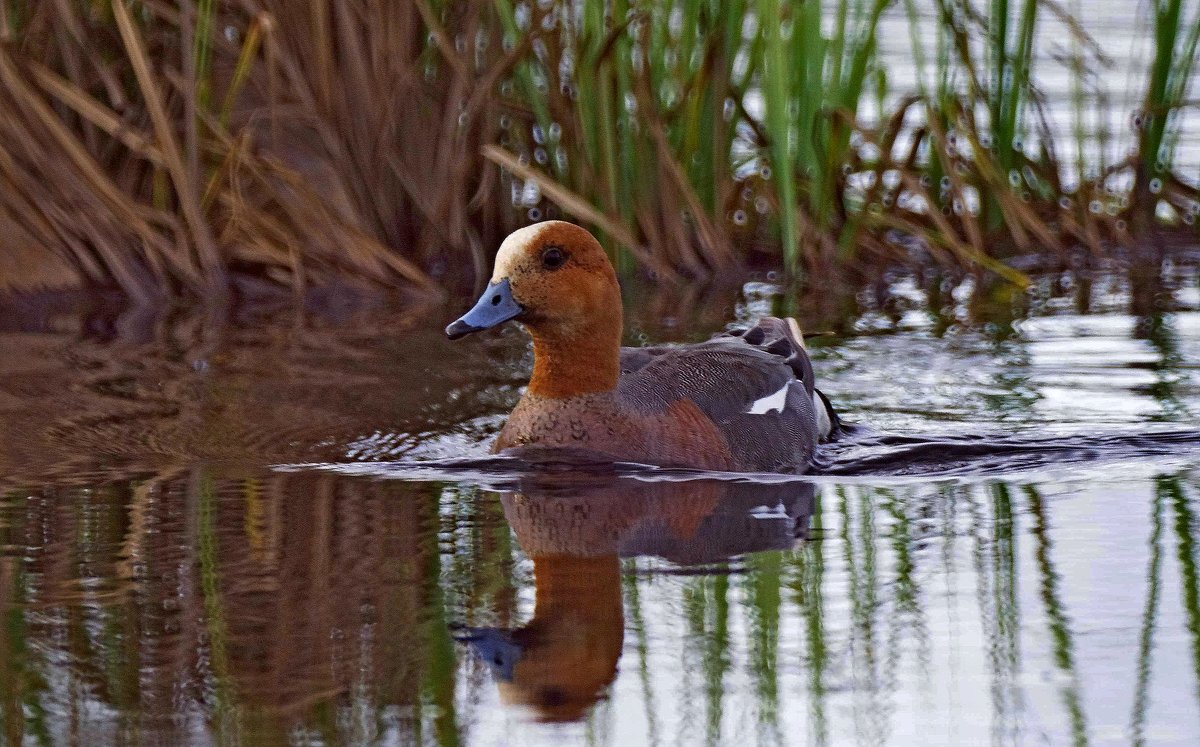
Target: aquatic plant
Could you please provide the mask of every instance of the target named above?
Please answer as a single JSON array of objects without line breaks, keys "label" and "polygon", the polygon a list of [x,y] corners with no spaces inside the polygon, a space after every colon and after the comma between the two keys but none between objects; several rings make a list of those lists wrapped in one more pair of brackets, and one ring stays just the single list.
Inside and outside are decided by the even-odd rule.
[{"label": "aquatic plant", "polygon": [[[1089,174],[1060,160],[1034,77],[1038,28],[1050,15],[1071,31],[1076,143],[1085,146],[1083,106],[1105,104],[1087,93],[1105,54],[1058,2],[989,0],[982,11],[966,0],[805,0],[614,0],[610,3],[492,0],[334,3],[291,0],[202,0],[194,4],[68,1],[0,4],[0,225],[10,225],[0,248],[36,243],[59,253],[88,285],[117,287],[136,300],[252,294],[274,287],[302,296],[309,287],[337,280],[428,294],[485,278],[491,252],[508,231],[526,221],[564,214],[598,228],[622,271],[643,268],[665,279],[714,278],[751,264],[792,273],[870,272],[901,261],[989,270],[1019,284],[1024,277],[1001,260],[1013,251],[1060,257],[1078,245],[1098,254],[1170,226],[1194,225],[1200,193],[1176,168],[1181,119],[1200,40],[1200,10],[1181,0],[1158,1],[1151,9],[1154,43],[1134,155]],[[918,87],[896,92],[877,50],[880,24],[889,13],[909,21]]]},{"label": "aquatic plant", "polygon": [[1192,12],[1190,22],[1184,0],[1164,0],[1153,3],[1153,57],[1146,86],[1143,108],[1135,120],[1138,127],[1138,146],[1135,162],[1135,183],[1133,199],[1135,215],[1142,227],[1148,226],[1154,217],[1162,196],[1182,214],[1190,214],[1193,218],[1197,212],[1194,187],[1182,184],[1172,172],[1172,165],[1179,136],[1178,116],[1185,105],[1192,73],[1196,65],[1197,45],[1200,40],[1200,6]]}]

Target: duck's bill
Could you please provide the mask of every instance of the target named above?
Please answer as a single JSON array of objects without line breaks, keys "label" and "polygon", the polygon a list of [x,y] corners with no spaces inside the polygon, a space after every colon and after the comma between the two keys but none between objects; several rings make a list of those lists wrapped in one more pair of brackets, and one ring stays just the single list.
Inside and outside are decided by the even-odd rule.
[{"label": "duck's bill", "polygon": [[457,640],[469,644],[479,657],[491,667],[495,675],[504,682],[512,682],[516,665],[525,650],[514,638],[511,632],[497,628],[467,628],[465,634],[456,636]]},{"label": "duck's bill", "polygon": [[497,326],[518,316],[524,309],[513,299],[508,278],[495,283],[490,284],[472,309],[448,326],[445,331],[449,339],[458,339],[468,334]]}]

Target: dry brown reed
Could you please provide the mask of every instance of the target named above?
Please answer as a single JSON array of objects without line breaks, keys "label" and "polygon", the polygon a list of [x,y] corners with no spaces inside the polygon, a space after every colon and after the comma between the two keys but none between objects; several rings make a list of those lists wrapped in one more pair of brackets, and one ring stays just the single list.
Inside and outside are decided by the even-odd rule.
[{"label": "dry brown reed", "polygon": [[[0,209],[40,243],[55,248],[96,285],[116,285],[135,300],[150,300],[176,294],[210,297],[228,294],[231,273],[264,277],[302,293],[307,284],[346,276],[431,293],[438,287],[428,270],[440,261],[483,267],[485,247],[511,225],[492,194],[500,187],[495,168],[482,159],[474,132],[492,101],[478,92],[494,87],[505,65],[480,72],[465,64],[431,66],[420,9],[428,6],[379,2],[344,4],[245,1],[210,3],[206,56],[194,54],[199,15],[195,5],[50,2],[33,3],[0,47]],[[463,30],[480,26],[480,19],[462,18]]]}]

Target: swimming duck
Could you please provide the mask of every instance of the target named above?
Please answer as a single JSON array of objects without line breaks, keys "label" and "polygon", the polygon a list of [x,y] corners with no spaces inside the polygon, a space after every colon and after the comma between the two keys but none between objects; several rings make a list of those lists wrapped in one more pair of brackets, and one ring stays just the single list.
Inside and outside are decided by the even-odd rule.
[{"label": "swimming duck", "polygon": [[445,329],[451,340],[515,319],[533,339],[534,366],[529,385],[492,447],[496,453],[525,449],[570,448],[620,461],[711,470],[796,473],[808,470],[817,444],[835,435],[839,422],[830,404],[814,386],[813,372],[798,325],[791,319],[764,318],[750,329],[694,344],[622,349],[622,304],[616,274],[599,242],[583,228],[563,221],[544,221],[515,231],[501,243],[489,284],[475,306]]}]

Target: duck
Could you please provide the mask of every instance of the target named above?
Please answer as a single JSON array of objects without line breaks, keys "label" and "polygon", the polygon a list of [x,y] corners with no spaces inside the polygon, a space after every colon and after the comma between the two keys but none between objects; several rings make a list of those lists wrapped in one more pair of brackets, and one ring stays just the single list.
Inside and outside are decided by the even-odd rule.
[{"label": "duck", "polygon": [[763,317],[750,327],[721,334],[699,343],[622,348],[623,325],[621,292],[616,273],[599,241],[587,230],[567,221],[547,220],[515,230],[499,245],[490,281],[474,306],[444,329],[451,340],[515,321],[532,337],[534,360],[530,382],[493,443],[493,453],[517,456],[527,453],[586,453],[590,458],[705,471],[803,473],[811,469],[818,444],[836,438],[841,422],[829,401],[815,386],[813,370],[798,323],[789,318]]}]

